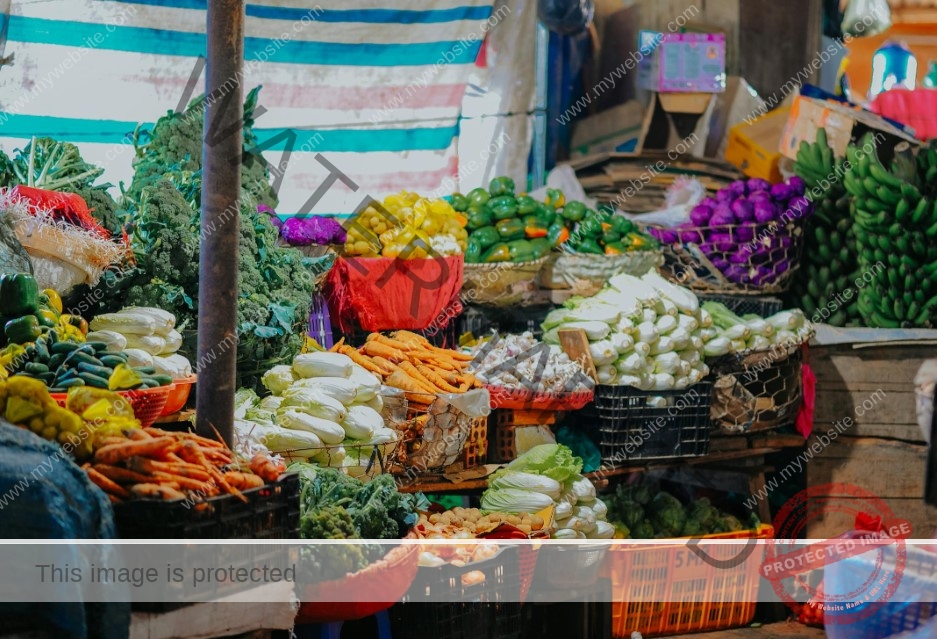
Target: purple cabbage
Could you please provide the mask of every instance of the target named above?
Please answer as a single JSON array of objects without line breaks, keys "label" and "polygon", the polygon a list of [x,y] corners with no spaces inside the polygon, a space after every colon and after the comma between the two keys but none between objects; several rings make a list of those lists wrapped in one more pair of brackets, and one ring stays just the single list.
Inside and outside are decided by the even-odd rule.
[{"label": "purple cabbage", "polygon": [[677,233],[678,238],[681,243],[698,243],[702,241],[701,232],[691,225],[684,224],[677,228]]},{"label": "purple cabbage", "polygon": [[730,225],[735,223],[735,217],[730,206],[724,203],[722,203],[715,208],[709,222],[710,226]]},{"label": "purple cabbage", "polygon": [[726,252],[734,250],[737,246],[737,242],[733,240],[731,235],[727,233],[713,233],[709,238],[716,251]]},{"label": "purple cabbage", "polygon": [[727,279],[736,283],[743,284],[748,284],[751,280],[749,272],[749,269],[740,265],[732,264],[723,272]]},{"label": "purple cabbage", "polygon": [[288,244],[298,246],[307,246],[312,244],[323,245],[335,243],[343,243],[347,237],[344,229],[334,218],[321,216],[313,216],[305,218],[288,218],[281,228],[281,235]]},{"label": "purple cabbage", "polygon": [[744,247],[729,255],[729,262],[733,264],[738,264],[742,265],[747,264],[751,261],[752,254]]},{"label": "purple cabbage", "polygon": [[660,234],[658,238],[662,243],[669,244],[676,244],[678,241],[678,235],[677,231],[666,229],[660,229]]},{"label": "purple cabbage", "polygon": [[773,202],[770,194],[766,191],[757,191],[747,196],[747,200],[753,204],[757,203],[758,201],[762,201]]},{"label": "purple cabbage", "polygon": [[808,216],[813,212],[813,204],[802,194],[791,199],[788,205],[788,209],[792,214],[795,219],[800,219],[801,217]]},{"label": "purple cabbage", "polygon": [[739,197],[744,197],[747,193],[747,189],[745,180],[736,180],[729,184],[726,188],[730,190],[734,193]]},{"label": "purple cabbage", "polygon": [[794,196],[793,188],[789,185],[784,183],[780,183],[772,186],[770,190],[771,197],[777,202],[782,201],[786,202]]},{"label": "purple cabbage", "polygon": [[738,194],[734,191],[728,188],[724,188],[716,193],[716,201],[720,203],[724,203],[729,204],[737,198]]},{"label": "purple cabbage", "polygon": [[755,238],[755,227],[751,224],[742,224],[735,227],[734,232],[735,238],[741,242],[749,242]]},{"label": "purple cabbage", "polygon": [[795,196],[801,196],[805,194],[806,188],[806,184],[804,180],[798,176],[793,176],[789,178],[788,183],[792,190]]},{"label": "purple cabbage", "polygon": [[690,213],[690,220],[694,225],[702,227],[708,224],[713,214],[713,208],[703,204],[699,204],[693,208]]},{"label": "purple cabbage", "polygon": [[731,204],[731,209],[737,222],[749,222],[754,220],[753,205],[745,199],[738,199]]},{"label": "purple cabbage", "polygon": [[777,208],[773,203],[766,201],[760,201],[755,204],[753,211],[755,220],[760,223],[767,223],[775,219],[777,215]]},{"label": "purple cabbage", "polygon": [[701,206],[706,206],[713,210],[716,207],[718,203],[716,199],[712,197],[706,197],[698,204]]},{"label": "purple cabbage", "polygon": [[725,273],[732,265],[725,259],[721,257],[711,257],[710,261],[720,272]]},{"label": "purple cabbage", "polygon": [[763,179],[759,178],[751,178],[747,180],[747,187],[750,194],[761,191],[769,191],[772,185],[767,181]]}]

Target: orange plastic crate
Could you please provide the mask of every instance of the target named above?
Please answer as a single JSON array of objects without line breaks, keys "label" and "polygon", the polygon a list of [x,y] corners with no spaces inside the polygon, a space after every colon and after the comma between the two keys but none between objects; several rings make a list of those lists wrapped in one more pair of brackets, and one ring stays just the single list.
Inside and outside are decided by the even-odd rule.
[{"label": "orange plastic crate", "polygon": [[[689,549],[673,550],[673,546],[642,545],[628,548],[611,547],[605,566],[612,583],[612,634],[617,639],[629,639],[634,630],[645,636],[660,636],[725,629],[749,624],[755,616],[756,596],[759,583],[758,562],[750,559],[736,569],[718,569],[701,561],[694,561],[692,568],[685,562],[688,557],[696,558]],[[763,523],[757,530],[708,535],[704,539],[739,539],[748,538],[769,539],[773,537],[773,527]],[[710,545],[706,550],[717,559],[727,559],[739,553],[735,545],[720,546]],[[646,601],[652,597],[657,598],[657,603]]]}]

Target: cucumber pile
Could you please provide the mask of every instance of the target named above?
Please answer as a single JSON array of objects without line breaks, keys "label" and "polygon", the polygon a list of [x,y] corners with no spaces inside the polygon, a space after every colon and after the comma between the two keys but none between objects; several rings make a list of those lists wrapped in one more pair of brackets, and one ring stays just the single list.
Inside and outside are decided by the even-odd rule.
[{"label": "cucumber pile", "polygon": [[[118,367],[128,368],[128,355],[121,352],[107,352],[108,346],[105,342],[76,342],[59,340],[54,332],[50,332],[25,348],[23,356],[16,359],[10,376],[22,376],[41,380],[53,392],[67,392],[70,387],[83,386],[113,390],[112,377]],[[121,390],[137,388],[150,388],[172,384],[172,378],[167,375],[156,374],[153,368],[138,367],[129,369],[139,375],[139,382],[127,387],[120,385],[116,386]]]},{"label": "cucumber pile", "polygon": [[805,249],[802,255],[801,264],[791,288],[789,303],[800,308],[809,316],[814,316],[821,307],[831,308],[831,314],[824,322],[834,326],[855,325],[859,323],[860,315],[856,296],[849,296],[847,300],[840,294],[852,287],[858,270],[857,247],[850,209],[850,197],[839,178],[844,174],[844,158],[837,158],[828,144],[825,129],[819,128],[816,143],[801,142],[794,165],[794,171],[806,184],[808,198],[816,203],[815,214],[808,220],[805,232]]},{"label": "cucumber pile", "polygon": [[902,143],[895,147],[895,157],[890,170],[885,168],[878,157],[872,137],[870,132],[856,145],[850,145],[846,154],[853,169],[844,175],[845,189],[854,197],[854,223],[860,271],[872,281],[858,290],[858,307],[863,320],[869,326],[885,328],[932,327],[931,315],[937,308],[937,184],[937,151],[923,148],[915,158],[908,143]]}]

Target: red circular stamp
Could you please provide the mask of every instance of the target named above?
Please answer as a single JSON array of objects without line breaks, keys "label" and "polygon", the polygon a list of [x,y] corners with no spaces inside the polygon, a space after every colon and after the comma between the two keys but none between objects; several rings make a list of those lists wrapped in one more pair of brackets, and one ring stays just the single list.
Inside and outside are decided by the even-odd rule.
[{"label": "red circular stamp", "polygon": [[[806,489],[793,497],[780,510],[774,520],[775,538],[767,543],[761,573],[771,584],[778,597],[796,611],[800,605],[809,602],[823,609],[825,625],[854,623],[873,614],[894,595],[903,575],[906,561],[905,539],[911,536],[910,522],[897,518],[885,502],[867,490],[853,484],[831,483]],[[838,519],[845,515],[850,529],[839,536],[824,540],[804,539],[808,526],[819,519],[832,516]],[[824,571],[822,580],[817,578],[820,568]],[[856,526],[868,530],[853,530]]]}]

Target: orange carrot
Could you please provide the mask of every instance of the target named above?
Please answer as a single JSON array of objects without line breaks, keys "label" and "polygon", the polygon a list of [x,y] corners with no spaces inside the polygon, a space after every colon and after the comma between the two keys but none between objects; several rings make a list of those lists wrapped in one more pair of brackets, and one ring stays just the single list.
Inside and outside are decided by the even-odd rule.
[{"label": "orange carrot", "polygon": [[210,474],[200,466],[184,462],[178,463],[160,462],[141,457],[132,457],[127,461],[127,465],[130,470],[140,473],[149,474],[154,474],[158,472],[168,473],[176,476],[180,476],[204,482],[210,480]]},{"label": "orange carrot", "polygon": [[102,447],[95,452],[94,460],[98,462],[113,465],[122,460],[134,456],[144,456],[157,453],[168,449],[176,444],[172,437],[159,437],[142,441],[129,440],[129,442]]},{"label": "orange carrot", "polygon": [[141,441],[153,438],[145,429],[139,428],[134,428],[126,430],[126,434],[129,439],[136,441]]},{"label": "orange carrot", "polygon": [[110,479],[103,475],[92,467],[86,470],[90,480],[104,491],[123,498],[129,498],[130,494],[127,490]]},{"label": "orange carrot", "polygon": [[449,393],[459,392],[458,388],[449,384],[438,374],[427,366],[419,366],[418,368],[420,373],[433,384],[441,389],[445,392],[451,392]]},{"label": "orange carrot", "polygon": [[184,444],[181,451],[181,455],[185,460],[202,466],[211,476],[214,481],[223,489],[227,492],[235,495],[245,503],[248,501],[238,490],[234,488],[225,480],[223,476],[215,467],[210,464],[201,448],[193,441],[189,441]]},{"label": "orange carrot", "polygon": [[151,477],[145,474],[119,467],[103,464],[97,464],[94,468],[102,475],[116,482],[123,483],[147,483],[152,481]]},{"label": "orange carrot", "polygon": [[381,374],[381,369],[372,361],[353,348],[348,346],[345,346],[338,350],[341,353],[346,355],[356,363],[372,373]]},{"label": "orange carrot", "polygon": [[417,382],[426,390],[433,393],[439,392],[440,389],[420,371],[418,367],[408,362],[401,362],[400,367],[406,374]]},{"label": "orange carrot", "polygon": [[264,480],[257,475],[250,473],[230,471],[223,474],[228,483],[237,488],[243,490],[260,487],[264,485]]},{"label": "orange carrot", "polygon": [[172,486],[150,483],[145,484],[138,484],[131,487],[130,492],[135,496],[141,498],[147,498],[164,500],[168,501],[185,499],[186,495],[175,488],[170,487]]},{"label": "orange carrot", "polygon": [[286,469],[282,463],[276,463],[268,456],[262,453],[256,453],[250,461],[250,470],[267,482],[275,482]]},{"label": "orange carrot", "polygon": [[376,340],[365,343],[362,349],[367,355],[374,357],[382,357],[394,363],[405,360],[406,356],[401,349],[394,348],[389,346]]}]

